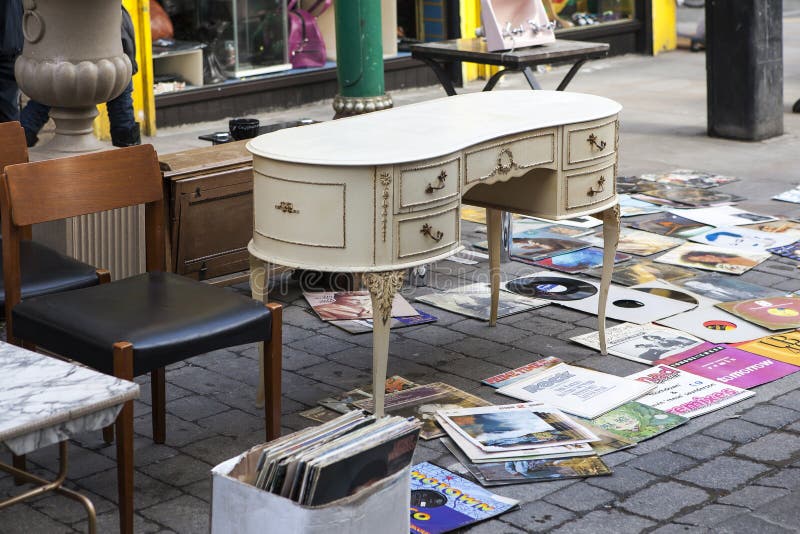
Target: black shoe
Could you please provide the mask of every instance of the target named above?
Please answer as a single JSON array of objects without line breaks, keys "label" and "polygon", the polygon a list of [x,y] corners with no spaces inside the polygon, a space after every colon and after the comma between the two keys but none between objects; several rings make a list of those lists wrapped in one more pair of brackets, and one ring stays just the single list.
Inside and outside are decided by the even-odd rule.
[{"label": "black shoe", "polygon": [[141,144],[140,127],[138,123],[135,123],[134,126],[129,129],[121,128],[112,128],[110,132],[113,146],[120,147],[127,147]]},{"label": "black shoe", "polygon": [[38,136],[32,131],[24,127],[24,132],[25,134],[27,147],[31,147],[35,146],[38,141]]}]

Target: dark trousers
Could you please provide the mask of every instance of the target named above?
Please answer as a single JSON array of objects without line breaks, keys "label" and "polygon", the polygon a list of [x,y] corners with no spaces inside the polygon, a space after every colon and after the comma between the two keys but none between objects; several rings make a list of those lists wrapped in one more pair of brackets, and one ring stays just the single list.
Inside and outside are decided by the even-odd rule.
[{"label": "dark trousers", "polygon": [[14,74],[14,65],[17,55],[0,55],[0,122],[16,121],[20,119],[19,100],[19,91]]}]

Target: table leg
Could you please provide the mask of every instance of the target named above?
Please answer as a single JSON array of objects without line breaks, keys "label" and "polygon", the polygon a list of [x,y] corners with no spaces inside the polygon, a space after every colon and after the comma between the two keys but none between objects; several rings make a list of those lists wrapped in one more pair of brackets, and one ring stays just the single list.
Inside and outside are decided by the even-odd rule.
[{"label": "table leg", "polygon": [[373,311],[373,379],[374,413],[379,417],[384,415],[385,384],[388,364],[388,353],[392,305],[395,295],[402,286],[405,270],[399,271],[369,272],[363,275],[363,281],[370,293]]},{"label": "table leg", "polygon": [[598,307],[598,323],[599,339],[601,354],[606,355],[607,350],[605,324],[606,306],[609,289],[614,266],[614,260],[619,239],[620,227],[620,206],[618,204],[602,212],[604,245],[602,274],[600,288]]},{"label": "table leg", "polygon": [[[250,277],[251,295],[253,299],[266,304],[268,300],[268,291],[269,279],[268,264],[254,256],[250,255]],[[264,363],[264,355],[265,351],[263,343],[259,343],[259,374],[260,378],[256,398],[256,406],[260,407],[264,405],[265,400],[264,377],[265,370]]]},{"label": "table leg", "polygon": [[[133,401],[126,401],[116,419],[116,439],[118,490],[119,524],[121,534],[133,534],[134,507],[133,502],[134,489],[133,450]],[[114,344],[113,349],[114,376],[133,381],[133,345],[127,342],[119,342]]]},{"label": "table leg", "polygon": [[542,88],[536,79],[534,75],[533,71],[530,66],[526,66],[522,71],[532,90],[541,90]]},{"label": "table leg", "polygon": [[502,218],[503,212],[496,209],[487,208],[487,233],[489,253],[491,297],[490,320],[490,326],[495,326],[497,320],[499,301],[500,267],[501,245],[503,241],[502,236]]},{"label": "table leg", "polygon": [[587,60],[585,59],[581,59],[576,62],[570,69],[558,86],[556,90],[559,91],[563,91],[571,81],[581,67]]},{"label": "table leg", "polygon": [[490,78],[487,82],[482,91],[491,91],[502,77],[508,72],[511,72],[506,68],[502,68],[504,69],[499,70],[494,74]]},{"label": "table leg", "polygon": [[433,70],[439,81],[445,90],[448,96],[453,96],[457,94],[453,84],[448,74],[437,61],[427,58],[413,56],[417,59],[425,63]]}]

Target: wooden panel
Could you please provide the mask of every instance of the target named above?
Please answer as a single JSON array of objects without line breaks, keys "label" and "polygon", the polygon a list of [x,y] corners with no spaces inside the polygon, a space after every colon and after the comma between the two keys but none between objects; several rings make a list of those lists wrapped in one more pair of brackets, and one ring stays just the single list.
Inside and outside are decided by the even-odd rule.
[{"label": "wooden panel", "polygon": [[399,190],[397,211],[414,209],[422,206],[426,207],[457,197],[459,190],[461,164],[461,159],[457,157],[435,162],[427,162],[409,166],[399,170],[398,190]]},{"label": "wooden panel", "polygon": [[246,150],[246,143],[250,140],[244,140],[205,147],[192,149],[166,154],[159,154],[159,162],[165,178],[173,181],[186,179],[191,176],[205,175],[211,172],[217,172],[229,167],[239,167],[252,164],[252,155]]},{"label": "wooden panel", "polygon": [[569,126],[565,128],[567,154],[566,155],[566,164],[571,165],[592,162],[608,156],[616,152],[616,120],[607,121],[597,122],[588,126],[583,125],[577,126]]},{"label": "wooden panel", "polygon": [[400,259],[435,252],[440,253],[443,249],[456,246],[459,240],[459,208],[457,204],[448,209],[402,219],[398,221],[397,238],[398,247],[397,258]]},{"label": "wooden panel", "polygon": [[15,224],[22,226],[160,200],[162,196],[162,180],[155,151],[151,145],[140,145],[78,156],[10,166],[6,168],[10,196],[13,207],[12,218]]},{"label": "wooden panel", "polygon": [[580,208],[603,202],[615,194],[615,164],[597,170],[573,173],[567,175],[564,181],[565,185],[565,207],[569,210],[576,208]]},{"label": "wooden panel", "polygon": [[466,183],[484,180],[498,176],[502,176],[517,169],[522,169],[555,162],[555,130],[548,130],[514,138],[506,141],[495,142],[467,151],[465,158],[465,165]]},{"label": "wooden panel", "polygon": [[24,163],[28,161],[28,152],[23,128],[16,122],[10,122],[0,123],[0,172],[8,165]]},{"label": "wooden panel", "polygon": [[254,202],[259,208],[259,216],[256,222],[255,231],[266,237],[287,243],[329,248],[346,248],[345,202],[346,188],[344,183],[322,183],[310,181],[297,181],[263,175],[256,185]]}]

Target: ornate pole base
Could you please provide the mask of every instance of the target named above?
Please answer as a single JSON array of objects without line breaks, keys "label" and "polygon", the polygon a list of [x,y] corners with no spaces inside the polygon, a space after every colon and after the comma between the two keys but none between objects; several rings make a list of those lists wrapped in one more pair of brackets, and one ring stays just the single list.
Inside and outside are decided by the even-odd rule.
[{"label": "ornate pole base", "polygon": [[378,111],[394,107],[391,96],[387,94],[377,96],[349,97],[340,95],[336,95],[333,102],[333,107],[336,113],[334,119]]},{"label": "ornate pole base", "polygon": [[97,139],[93,134],[93,122],[98,113],[96,107],[86,108],[70,108],[52,107],[50,114],[56,124],[55,135],[52,140],[43,146],[42,150],[55,152],[82,153],[100,150],[109,147]]}]

